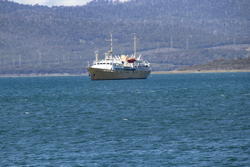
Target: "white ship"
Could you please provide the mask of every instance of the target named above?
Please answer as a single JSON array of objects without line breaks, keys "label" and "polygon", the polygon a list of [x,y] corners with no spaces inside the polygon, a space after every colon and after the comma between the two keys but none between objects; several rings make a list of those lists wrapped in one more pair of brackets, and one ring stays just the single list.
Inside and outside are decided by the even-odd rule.
[{"label": "white ship", "polygon": [[138,55],[136,49],[136,42],[137,40],[135,35],[134,40],[134,53],[131,55],[113,55],[113,44],[112,33],[111,36],[111,40],[110,38],[111,46],[109,51],[105,53],[105,58],[103,59],[99,59],[99,56],[97,52],[96,55],[96,59],[93,63],[92,65],[87,68],[89,75],[92,80],[105,80],[124,79],[145,79],[150,75],[151,71],[150,63],[146,61],[142,60],[141,55]]}]

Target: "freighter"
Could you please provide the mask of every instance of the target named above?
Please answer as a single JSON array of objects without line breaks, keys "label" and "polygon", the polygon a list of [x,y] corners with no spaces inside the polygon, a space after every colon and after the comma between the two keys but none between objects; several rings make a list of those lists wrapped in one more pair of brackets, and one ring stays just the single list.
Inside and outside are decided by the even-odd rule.
[{"label": "freighter", "polygon": [[146,61],[142,60],[141,55],[138,55],[136,50],[136,43],[137,39],[135,35],[134,38],[134,53],[130,55],[123,55],[125,54],[117,55],[113,55],[113,44],[112,33],[111,36],[111,40],[110,38],[111,46],[109,51],[104,54],[105,58],[103,59],[99,59],[99,55],[96,51],[96,59],[91,66],[90,65],[87,69],[89,73],[91,80],[105,80],[126,79],[145,79],[150,75],[151,71],[150,63]]}]

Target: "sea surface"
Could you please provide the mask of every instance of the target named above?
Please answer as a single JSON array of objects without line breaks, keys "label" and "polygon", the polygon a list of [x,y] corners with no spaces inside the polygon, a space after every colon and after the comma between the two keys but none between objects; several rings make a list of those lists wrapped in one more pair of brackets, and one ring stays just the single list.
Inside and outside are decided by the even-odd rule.
[{"label": "sea surface", "polygon": [[0,166],[95,166],[112,166],[116,167],[127,166],[156,167],[160,166],[181,167],[250,167],[250,73],[212,73],[210,74],[182,74],[152,75],[146,80],[124,80],[102,81],[91,81],[87,76],[77,77],[56,77],[0,78]]}]

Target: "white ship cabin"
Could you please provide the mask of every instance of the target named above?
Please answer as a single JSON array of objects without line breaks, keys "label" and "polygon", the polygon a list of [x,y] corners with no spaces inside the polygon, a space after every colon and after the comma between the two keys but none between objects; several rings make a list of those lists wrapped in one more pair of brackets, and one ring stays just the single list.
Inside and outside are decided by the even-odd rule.
[{"label": "white ship cabin", "polygon": [[99,57],[97,53],[96,55],[96,59],[93,63],[92,68],[106,69],[109,70],[124,70],[134,69],[139,70],[139,69],[143,70],[150,69],[150,63],[146,62],[148,61],[143,61],[140,56],[136,58],[136,56],[132,55],[131,56],[127,55],[117,55],[113,56],[109,53],[106,53],[105,55],[105,59],[98,60],[100,59],[97,58]]}]

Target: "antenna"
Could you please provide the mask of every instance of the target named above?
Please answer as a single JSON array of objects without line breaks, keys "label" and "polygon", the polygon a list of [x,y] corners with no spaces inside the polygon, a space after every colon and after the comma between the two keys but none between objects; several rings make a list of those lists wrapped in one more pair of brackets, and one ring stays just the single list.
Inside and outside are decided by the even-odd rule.
[{"label": "antenna", "polygon": [[173,48],[173,39],[171,35],[170,38],[170,48]]},{"label": "antenna", "polygon": [[22,64],[22,58],[20,54],[18,56],[18,62],[20,68]]},{"label": "antenna", "polygon": [[15,60],[16,59],[12,58],[12,65],[15,69]]},{"label": "antenna", "polygon": [[0,70],[2,68],[3,64],[3,58],[1,56],[0,61]]},{"label": "antenna", "polygon": [[42,58],[40,50],[36,51],[38,52],[38,63],[41,67],[42,62]]},{"label": "antenna", "polygon": [[189,38],[187,36],[186,41],[186,50],[190,49],[189,48]]}]

